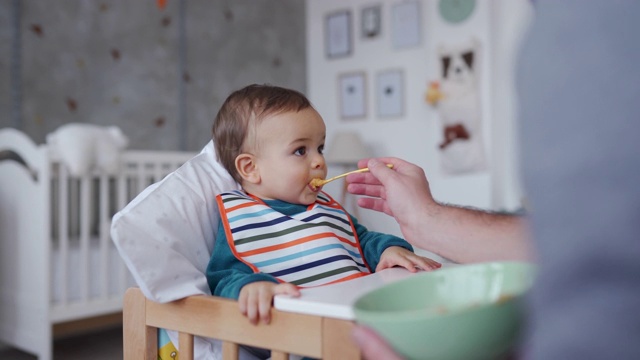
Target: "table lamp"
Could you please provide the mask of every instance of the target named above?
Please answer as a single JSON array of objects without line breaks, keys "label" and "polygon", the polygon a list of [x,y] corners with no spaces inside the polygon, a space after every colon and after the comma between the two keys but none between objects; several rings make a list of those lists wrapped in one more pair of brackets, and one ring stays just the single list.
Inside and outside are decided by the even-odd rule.
[{"label": "table lamp", "polygon": [[[357,169],[357,164],[359,160],[370,157],[369,149],[362,141],[358,133],[354,132],[338,132],[335,135],[326,154],[325,159],[329,165],[339,165],[343,167],[345,171]],[[343,184],[341,198],[340,202],[342,206],[346,208],[345,204],[347,195],[347,185],[346,180],[343,179]],[[356,216],[357,210],[357,206],[353,207],[354,216]]]}]

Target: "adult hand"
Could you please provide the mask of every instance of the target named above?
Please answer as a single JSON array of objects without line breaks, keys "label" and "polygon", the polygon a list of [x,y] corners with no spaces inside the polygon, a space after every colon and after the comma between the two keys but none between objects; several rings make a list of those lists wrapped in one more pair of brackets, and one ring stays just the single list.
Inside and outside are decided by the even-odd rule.
[{"label": "adult hand", "polygon": [[[520,217],[449,205],[440,204],[434,200],[424,170],[417,165],[395,158],[362,159],[358,164],[359,167],[369,166],[369,172],[347,175],[348,191],[353,194],[366,196],[358,199],[358,206],[368,209],[383,212],[395,218],[399,225],[405,239],[415,246],[430,251],[453,261],[461,263],[504,260],[519,260],[530,259],[531,253],[529,248],[525,221]],[[392,164],[393,168],[389,169],[385,164]]]},{"label": "adult hand", "polygon": [[[405,237],[409,242],[416,244],[415,240],[420,237],[419,225],[427,221],[437,213],[441,206],[433,199],[426,176],[422,168],[416,165],[397,158],[390,158],[365,159],[358,162],[359,167],[369,166],[369,172],[347,175],[348,191],[353,194],[366,196],[358,199],[358,206],[365,208],[383,212],[395,218],[398,222]],[[389,169],[385,164],[392,164],[393,168]]]},{"label": "adult hand", "polygon": [[[397,158],[361,159],[358,164],[358,168],[369,167],[369,172],[347,175],[348,191],[353,194],[369,196],[358,199],[358,205],[364,208],[371,209],[385,213],[396,218],[400,218],[412,211],[406,206],[415,203],[427,203],[427,205],[435,205],[436,203],[431,194],[428,181],[422,168],[416,165]],[[385,164],[392,164],[393,168],[389,169]]]},{"label": "adult hand", "polygon": [[371,329],[357,324],[352,331],[352,337],[362,353],[363,358],[370,360],[403,360],[398,354],[397,355],[388,343],[374,331]]}]

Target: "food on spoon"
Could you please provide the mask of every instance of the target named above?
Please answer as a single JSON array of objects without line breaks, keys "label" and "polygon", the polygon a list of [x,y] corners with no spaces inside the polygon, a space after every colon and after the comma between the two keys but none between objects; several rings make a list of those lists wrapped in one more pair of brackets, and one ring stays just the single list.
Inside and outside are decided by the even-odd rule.
[{"label": "food on spoon", "polygon": [[324,184],[324,180],[320,178],[315,178],[311,180],[309,184],[314,188],[314,190],[323,185]]},{"label": "food on spoon", "polygon": [[[316,178],[312,179],[309,183],[310,186],[315,190],[319,187],[329,182],[337,179],[342,178],[350,174],[364,172],[370,171],[367,167],[348,172],[325,180],[326,179]],[[386,164],[387,167],[391,169],[393,168],[393,164]]]}]

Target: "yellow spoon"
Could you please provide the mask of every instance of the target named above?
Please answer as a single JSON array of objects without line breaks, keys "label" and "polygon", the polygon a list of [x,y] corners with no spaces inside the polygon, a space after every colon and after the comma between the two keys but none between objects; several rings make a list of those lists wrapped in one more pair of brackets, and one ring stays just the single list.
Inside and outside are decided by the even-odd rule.
[{"label": "yellow spoon", "polygon": [[[365,172],[369,171],[369,168],[365,167],[366,168],[363,168],[352,171],[339,175],[333,177],[328,179],[324,179],[316,178],[312,179],[309,184],[314,188],[317,188],[326,184],[332,181],[345,177],[350,174],[357,173]],[[390,168],[394,168],[392,164],[387,164],[386,166]]]}]

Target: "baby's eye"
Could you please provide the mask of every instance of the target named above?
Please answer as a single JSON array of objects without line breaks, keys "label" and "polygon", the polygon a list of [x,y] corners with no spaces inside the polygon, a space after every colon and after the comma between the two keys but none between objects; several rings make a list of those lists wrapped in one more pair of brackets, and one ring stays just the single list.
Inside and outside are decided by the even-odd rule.
[{"label": "baby's eye", "polygon": [[301,147],[297,149],[296,149],[294,153],[296,155],[302,156],[306,154],[306,149],[305,147]]},{"label": "baby's eye", "polygon": [[318,147],[318,150],[319,154],[323,154],[324,150],[324,145],[322,145]]}]

